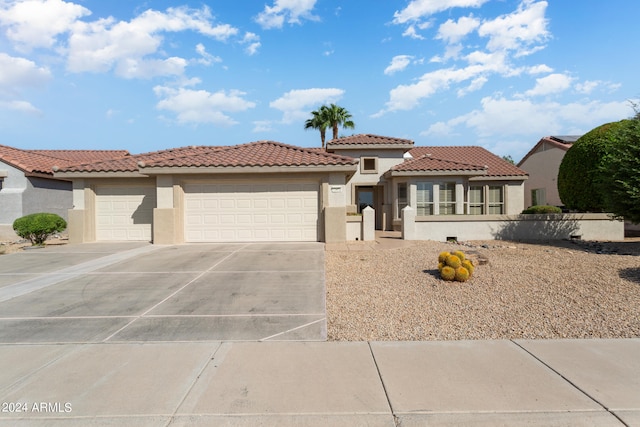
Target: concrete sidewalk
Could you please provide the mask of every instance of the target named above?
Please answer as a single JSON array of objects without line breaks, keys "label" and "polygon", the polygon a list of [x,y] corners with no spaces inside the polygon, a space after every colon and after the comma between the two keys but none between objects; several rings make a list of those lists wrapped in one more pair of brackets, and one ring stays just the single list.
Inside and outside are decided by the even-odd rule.
[{"label": "concrete sidewalk", "polygon": [[471,341],[435,342],[235,342],[122,343],[43,345],[1,345],[0,352],[3,368],[0,372],[0,426],[114,426],[249,426],[260,425],[295,426],[396,426],[449,425],[640,426],[640,339],[611,340]]}]

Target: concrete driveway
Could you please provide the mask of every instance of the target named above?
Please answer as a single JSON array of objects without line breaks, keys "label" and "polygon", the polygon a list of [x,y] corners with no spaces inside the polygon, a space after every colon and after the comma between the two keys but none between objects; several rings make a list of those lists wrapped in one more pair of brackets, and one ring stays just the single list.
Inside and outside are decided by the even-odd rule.
[{"label": "concrete driveway", "polygon": [[91,244],[55,246],[0,256],[0,343],[67,343],[280,340],[326,340],[324,268],[324,249],[322,243],[195,244],[191,245],[161,246],[138,243],[95,243]]}]

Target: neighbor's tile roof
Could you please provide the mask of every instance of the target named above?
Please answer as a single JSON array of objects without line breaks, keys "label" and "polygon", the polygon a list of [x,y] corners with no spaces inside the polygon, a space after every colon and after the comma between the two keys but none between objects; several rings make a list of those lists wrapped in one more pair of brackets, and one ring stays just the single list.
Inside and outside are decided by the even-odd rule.
[{"label": "neighbor's tile roof", "polygon": [[327,148],[331,145],[363,145],[367,146],[384,145],[412,145],[415,143],[411,140],[378,135],[368,134],[359,134],[351,136],[334,139],[327,142]]},{"label": "neighbor's tile roof", "polygon": [[[471,166],[482,166],[487,168],[486,176],[527,176],[527,173],[519,168],[487,150],[478,146],[425,146],[421,147],[415,147],[408,152],[416,159],[428,155],[433,159],[464,164]],[[428,167],[428,161],[423,166]],[[423,169],[427,171],[433,169]],[[398,165],[401,166],[405,163]]]},{"label": "neighbor's tile roof", "polygon": [[95,162],[129,155],[128,150],[28,150],[34,153],[46,155],[62,159],[65,159],[74,164]]},{"label": "neighbor's tile roof", "polygon": [[25,150],[3,145],[0,145],[0,160],[17,168],[28,174],[42,174],[53,175],[53,167],[66,167],[74,163],[85,161],[91,162],[107,158],[111,158],[128,154],[126,150]]},{"label": "neighbor's tile roof", "polygon": [[192,167],[233,167],[306,166],[355,165],[358,160],[348,157],[271,141],[260,141],[234,146],[198,146],[178,148],[136,155],[90,164],[78,165],[63,169],[62,172],[133,172],[143,168]]},{"label": "neighbor's tile roof", "polygon": [[174,156],[185,155],[196,155],[201,154],[209,150],[217,150],[225,147],[211,146],[189,146],[183,147],[119,157],[101,161],[70,165],[69,167],[61,168],[59,172],[138,172],[139,169],[138,162],[149,163]]},{"label": "neighbor's tile roof", "polygon": [[425,171],[444,171],[448,172],[453,171],[477,171],[483,173],[488,168],[482,165],[477,165],[442,159],[433,157],[427,154],[416,158],[406,160],[402,163],[393,167],[392,170],[397,171],[414,171],[418,172]]},{"label": "neighbor's tile roof", "polygon": [[573,143],[581,136],[575,135],[572,136],[547,136],[540,139],[534,146],[522,159],[517,165],[520,166],[532,155],[536,153],[543,144],[548,144],[563,151],[568,151],[568,149],[572,147]]}]

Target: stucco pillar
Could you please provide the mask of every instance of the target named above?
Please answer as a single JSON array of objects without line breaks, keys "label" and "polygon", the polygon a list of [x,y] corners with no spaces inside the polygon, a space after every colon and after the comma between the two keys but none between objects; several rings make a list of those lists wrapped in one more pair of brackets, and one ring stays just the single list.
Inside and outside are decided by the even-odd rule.
[{"label": "stucco pillar", "polygon": [[176,211],[174,205],[174,198],[173,177],[161,175],[156,178],[156,207],[153,211],[153,244],[176,244]]},{"label": "stucco pillar", "polygon": [[68,214],[67,230],[70,244],[77,244],[85,242],[85,209],[69,209]]},{"label": "stucco pillar", "polygon": [[402,240],[417,240],[415,218],[416,220],[416,212],[411,206],[407,206],[402,209],[401,217],[402,231]]},{"label": "stucco pillar", "polygon": [[375,241],[375,210],[368,205],[362,212],[362,241]]},{"label": "stucco pillar", "polygon": [[346,206],[328,206],[324,208],[324,219],[325,243],[341,243],[346,241]]},{"label": "stucco pillar", "polygon": [[455,187],[456,207],[456,214],[460,214],[458,215],[464,214],[464,185],[461,183],[456,183]]}]

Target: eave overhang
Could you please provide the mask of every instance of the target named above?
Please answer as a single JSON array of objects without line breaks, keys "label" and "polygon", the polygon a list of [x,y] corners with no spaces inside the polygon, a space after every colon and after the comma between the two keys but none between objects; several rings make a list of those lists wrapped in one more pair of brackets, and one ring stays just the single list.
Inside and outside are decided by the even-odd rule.
[{"label": "eave overhang", "polygon": [[386,177],[414,176],[427,176],[431,177],[436,176],[461,176],[480,177],[477,179],[485,179],[487,172],[485,169],[484,171],[478,170],[441,170],[419,171],[402,171],[390,170],[383,175]]},{"label": "eave overhang", "polygon": [[413,144],[331,144],[326,147],[327,151],[334,150],[369,150],[386,149],[409,150],[415,147]]}]

